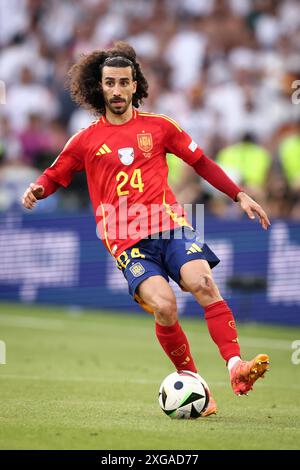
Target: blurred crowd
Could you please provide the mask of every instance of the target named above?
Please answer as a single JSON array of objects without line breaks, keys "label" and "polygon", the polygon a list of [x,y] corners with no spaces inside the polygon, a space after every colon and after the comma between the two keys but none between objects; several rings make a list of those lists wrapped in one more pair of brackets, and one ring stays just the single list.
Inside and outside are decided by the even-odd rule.
[{"label": "blurred crowd", "polygon": [[[18,205],[23,190],[56,158],[71,134],[88,125],[94,118],[87,111],[77,108],[71,100],[65,85],[67,71],[82,53],[110,47],[115,40],[125,40],[135,48],[150,86],[150,95],[143,106],[143,110],[165,114],[177,120],[207,154],[221,165],[229,175],[265,207],[271,218],[278,217],[300,220],[300,1],[294,0],[0,0],[0,103],[0,211]],[[206,210],[220,217],[239,218],[241,214],[237,207],[198,177],[190,167],[170,154],[168,158],[170,169],[170,182],[181,203],[197,202],[206,204]],[[91,209],[84,176],[79,173],[68,190],[61,190],[40,205],[41,210],[63,209],[68,210]]]}]

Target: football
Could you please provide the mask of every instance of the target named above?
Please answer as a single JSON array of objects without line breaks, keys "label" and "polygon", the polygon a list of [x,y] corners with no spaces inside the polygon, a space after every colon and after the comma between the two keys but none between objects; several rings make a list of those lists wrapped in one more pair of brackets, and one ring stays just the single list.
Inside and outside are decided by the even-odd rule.
[{"label": "football", "polygon": [[188,371],[180,371],[172,373],[165,378],[161,384],[159,391],[159,404],[163,412],[171,418],[176,419],[195,419],[201,417],[202,412],[206,411],[209,401],[209,388],[207,383],[199,374]]}]

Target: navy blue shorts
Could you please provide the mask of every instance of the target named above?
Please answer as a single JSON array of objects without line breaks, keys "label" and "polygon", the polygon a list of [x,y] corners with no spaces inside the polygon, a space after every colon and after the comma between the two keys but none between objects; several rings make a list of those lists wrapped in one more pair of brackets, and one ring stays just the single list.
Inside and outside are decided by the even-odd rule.
[{"label": "navy blue shorts", "polygon": [[128,283],[130,294],[135,298],[136,291],[141,282],[150,277],[159,275],[169,281],[169,276],[180,286],[180,270],[183,265],[192,260],[202,259],[207,260],[211,268],[215,267],[220,261],[219,259],[207,245],[202,243],[200,238],[196,231],[188,227],[183,227],[168,232],[168,239],[164,239],[165,233],[156,234],[157,239],[149,238],[142,239],[135,245],[124,251],[117,259],[117,267],[121,269]]}]

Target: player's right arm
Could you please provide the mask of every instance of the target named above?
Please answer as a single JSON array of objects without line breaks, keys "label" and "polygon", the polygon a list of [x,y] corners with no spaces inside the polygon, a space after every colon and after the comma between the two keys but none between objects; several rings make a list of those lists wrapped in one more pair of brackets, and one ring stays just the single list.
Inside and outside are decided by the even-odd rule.
[{"label": "player's right arm", "polygon": [[80,131],[69,139],[64,148],[60,154],[49,168],[47,168],[41,176],[33,183],[31,183],[24,193],[22,199],[23,206],[28,209],[33,209],[38,200],[48,197],[52,194],[61,186],[67,187],[70,183],[75,173],[84,169],[84,162],[80,154],[83,155],[80,151],[80,143],[81,131]]}]

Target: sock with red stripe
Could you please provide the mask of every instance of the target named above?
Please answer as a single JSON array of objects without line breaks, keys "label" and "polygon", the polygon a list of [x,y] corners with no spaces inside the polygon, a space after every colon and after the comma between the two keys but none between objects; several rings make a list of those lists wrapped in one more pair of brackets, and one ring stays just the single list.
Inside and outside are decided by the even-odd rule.
[{"label": "sock with red stripe", "polygon": [[197,370],[191,355],[189,344],[187,338],[180,325],[178,321],[174,325],[170,326],[162,326],[156,322],[156,335],[162,347],[170,359],[173,363],[177,370],[188,370],[192,372],[197,372]]},{"label": "sock with red stripe", "polygon": [[238,342],[238,336],[234,318],[231,310],[225,301],[223,300],[210,305],[205,308],[205,317],[211,337],[218,347],[221,355],[227,363],[230,358],[237,356],[240,357],[240,348]]}]

